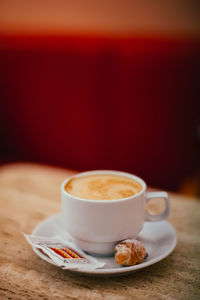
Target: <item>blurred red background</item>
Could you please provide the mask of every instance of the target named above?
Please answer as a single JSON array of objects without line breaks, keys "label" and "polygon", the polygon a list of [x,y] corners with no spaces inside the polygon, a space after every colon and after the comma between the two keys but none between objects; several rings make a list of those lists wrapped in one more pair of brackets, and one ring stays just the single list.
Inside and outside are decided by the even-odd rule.
[{"label": "blurred red background", "polygon": [[[183,23],[181,11],[179,18],[172,18],[171,23],[169,17],[173,7],[168,6],[168,11],[161,7],[157,14],[158,22],[154,23],[153,7],[149,13],[149,28],[145,18],[147,13],[144,8],[139,6],[135,12],[133,6],[132,15],[129,8],[122,9],[122,1],[116,1],[114,16],[121,16],[121,18],[109,18],[113,10],[111,4],[107,12],[106,2],[98,9],[91,10],[92,2],[87,0],[83,11],[81,4],[75,8],[71,2],[69,7],[63,6],[67,17],[71,6],[71,16],[68,20],[60,7],[61,23],[55,12],[51,0],[48,17],[37,16],[40,7],[36,7],[33,0],[29,6],[15,6],[13,1],[8,1],[8,5],[2,6],[0,17],[0,96],[1,101],[0,114],[0,162],[27,161],[46,163],[79,170],[100,169],[114,169],[128,171],[143,177],[151,185],[171,189],[177,189],[183,180],[198,171],[199,155],[197,131],[199,119],[199,86],[198,77],[200,45],[198,26],[194,19],[195,8],[191,9],[188,3],[183,5],[184,13],[188,12],[188,18]],[[104,22],[98,17],[106,11]],[[193,27],[188,25],[191,17],[194,23]],[[130,23],[136,14],[138,19]],[[124,1],[128,5],[132,5],[130,1]],[[143,18],[138,18],[138,11]],[[91,17],[96,13],[97,19]]]}]

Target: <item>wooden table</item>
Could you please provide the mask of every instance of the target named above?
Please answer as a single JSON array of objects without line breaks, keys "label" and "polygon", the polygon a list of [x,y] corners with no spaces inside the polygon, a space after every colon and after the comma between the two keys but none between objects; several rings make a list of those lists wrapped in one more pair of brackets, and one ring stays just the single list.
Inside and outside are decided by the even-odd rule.
[{"label": "wooden table", "polygon": [[0,299],[68,299],[72,300],[79,299],[101,299],[108,300],[117,299],[121,300],[132,299],[200,299],[200,282],[199,278],[200,270],[200,245],[199,232],[200,226],[200,201],[189,199],[179,195],[171,194],[171,213],[169,220],[178,233],[178,244],[174,252],[164,260],[147,268],[124,277],[113,277],[103,278],[85,277],[62,270],[41,260],[32,250],[23,237],[22,232],[30,233],[39,222],[51,215],[60,212],[60,184],[62,180],[73,173],[72,171],[34,164],[13,164],[0,167],[0,201],[1,205],[0,216],[0,243],[1,247],[0,256]]}]

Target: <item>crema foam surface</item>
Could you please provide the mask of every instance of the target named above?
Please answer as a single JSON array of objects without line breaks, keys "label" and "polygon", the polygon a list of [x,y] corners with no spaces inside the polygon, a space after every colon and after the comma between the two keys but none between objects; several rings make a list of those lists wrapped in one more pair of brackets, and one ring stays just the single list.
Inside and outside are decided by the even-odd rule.
[{"label": "crema foam surface", "polygon": [[93,200],[113,200],[126,198],[134,195],[138,193],[142,190],[142,185],[135,180],[124,176],[114,175],[100,174],[95,175],[88,175],[77,177],[72,178],[65,186],[66,192],[70,194],[79,198]]}]

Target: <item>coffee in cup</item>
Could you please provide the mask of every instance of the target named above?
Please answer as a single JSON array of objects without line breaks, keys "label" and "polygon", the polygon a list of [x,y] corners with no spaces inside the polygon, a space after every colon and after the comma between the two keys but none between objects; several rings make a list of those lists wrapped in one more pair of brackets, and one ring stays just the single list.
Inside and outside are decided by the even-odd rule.
[{"label": "coffee in cup", "polygon": [[91,175],[87,175],[79,177],[74,177],[68,181],[65,186],[65,190],[67,193],[79,198],[93,200],[110,200],[123,199],[137,194],[142,190],[142,186],[139,182],[134,179],[129,178],[124,176],[111,174],[95,174]]}]

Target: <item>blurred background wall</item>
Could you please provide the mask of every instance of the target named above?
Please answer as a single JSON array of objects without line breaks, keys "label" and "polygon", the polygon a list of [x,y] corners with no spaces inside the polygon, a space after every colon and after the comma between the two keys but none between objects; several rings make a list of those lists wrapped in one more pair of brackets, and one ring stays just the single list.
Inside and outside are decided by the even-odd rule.
[{"label": "blurred background wall", "polygon": [[176,190],[188,186],[195,191],[199,177],[199,124],[200,120],[199,109],[199,98],[200,8],[199,1],[133,1],[129,0],[105,1],[50,1],[0,0],[0,163],[19,161],[29,161],[46,163],[79,170],[98,169],[116,169],[134,173],[144,178],[149,185]]}]

